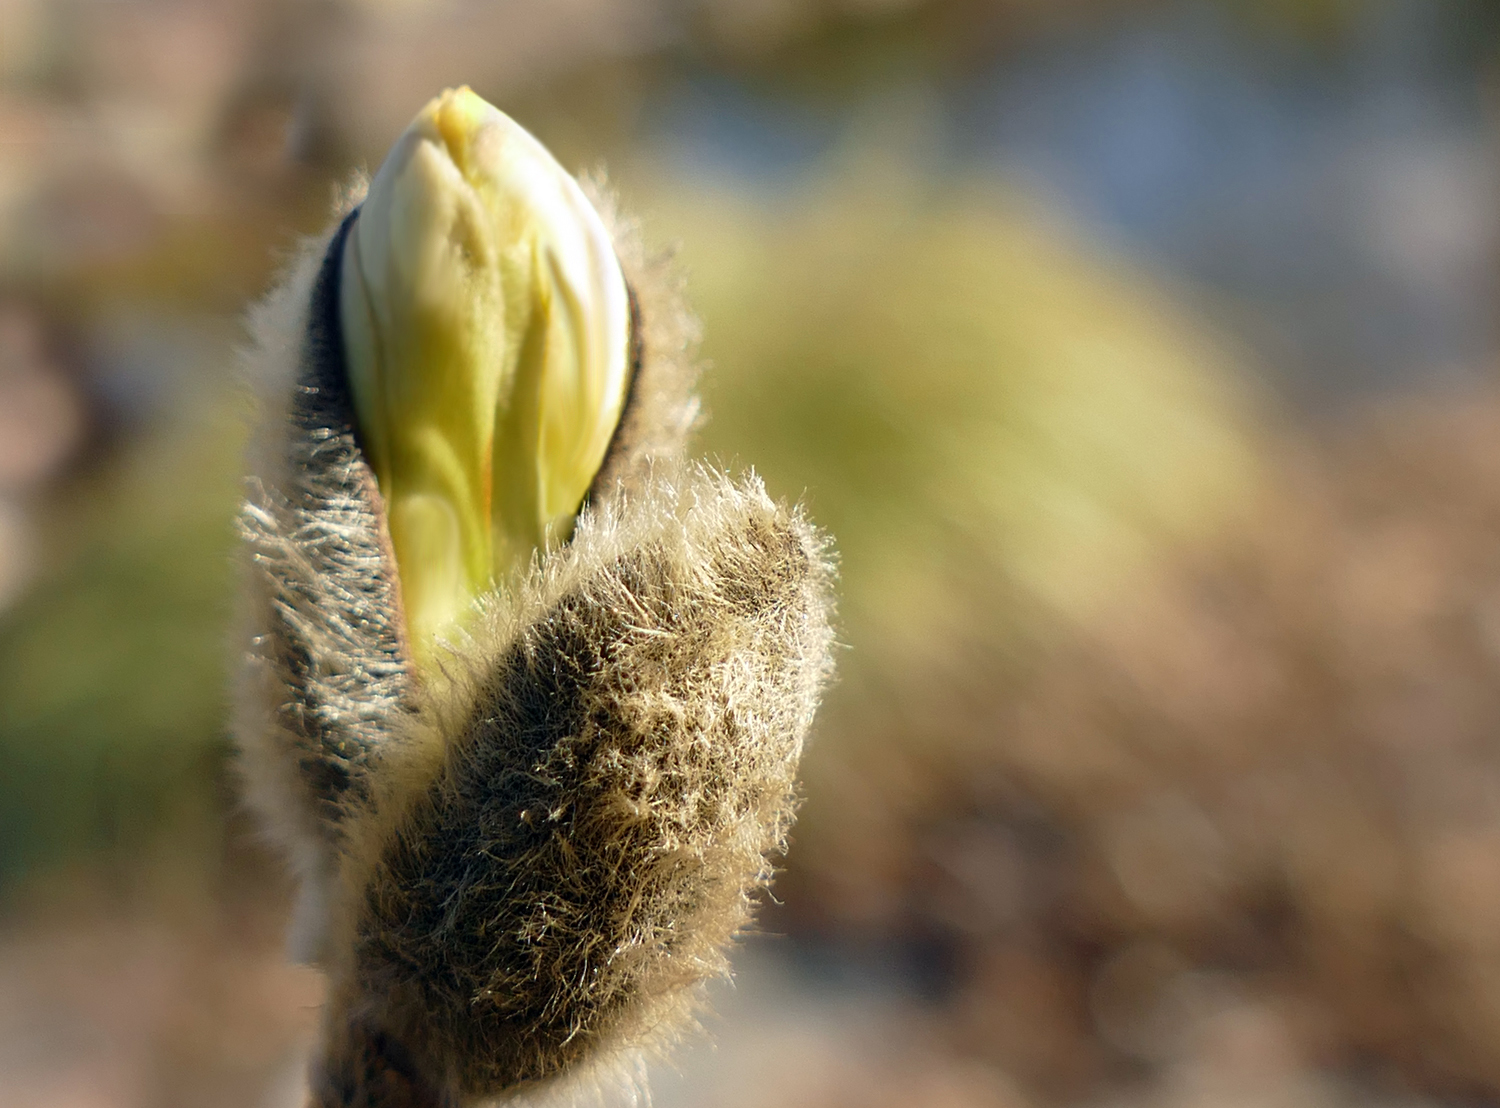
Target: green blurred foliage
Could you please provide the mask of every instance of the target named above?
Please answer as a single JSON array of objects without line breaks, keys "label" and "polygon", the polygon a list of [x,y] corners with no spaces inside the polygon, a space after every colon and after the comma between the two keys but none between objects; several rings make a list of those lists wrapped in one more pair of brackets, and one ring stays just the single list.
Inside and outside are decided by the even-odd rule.
[{"label": "green blurred foliage", "polygon": [[848,665],[897,664],[980,639],[997,648],[1045,631],[1052,620],[1083,621],[1172,549],[1211,537],[1250,507],[1260,482],[1256,416],[1232,356],[1147,279],[1083,248],[1043,212],[996,187],[932,181],[886,160],[855,155],[797,195],[764,202],[713,190],[670,188],[647,204],[681,241],[694,304],[707,321],[704,450],[763,472],[775,494],[805,498],[813,516],[837,538],[842,560],[843,637],[853,648]]},{"label": "green blurred foliage", "polygon": [[222,393],[157,426],[144,440],[119,443],[118,454],[76,481],[55,513],[47,543],[52,564],[23,598],[0,618],[0,777],[0,881],[103,850],[129,857],[164,845],[191,852],[216,849],[228,701],[225,682],[226,632],[232,605],[232,513],[239,485],[241,421]]}]

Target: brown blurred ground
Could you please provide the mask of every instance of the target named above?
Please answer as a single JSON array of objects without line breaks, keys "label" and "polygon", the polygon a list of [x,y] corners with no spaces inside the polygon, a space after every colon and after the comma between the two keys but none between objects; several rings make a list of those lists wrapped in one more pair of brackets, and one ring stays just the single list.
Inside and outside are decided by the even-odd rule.
[{"label": "brown blurred ground", "polygon": [[0,1103],[17,1108],[97,1108],[120,1105],[193,1106],[209,1104],[250,1108],[299,1103],[297,1095],[323,985],[314,970],[288,965],[281,950],[286,898],[269,892],[280,885],[265,874],[251,886],[240,867],[231,889],[195,889],[181,872],[61,879],[12,908],[0,950]]},{"label": "brown blurred ground", "polygon": [[[1047,1101],[1072,1099],[1108,1082],[1202,1066],[1263,1065],[1340,1072],[1466,1099],[1494,1090],[1500,943],[1500,695],[1494,613],[1500,582],[1500,405],[1491,397],[1391,404],[1341,430],[1325,448],[1294,451],[1259,516],[1213,551],[1168,568],[1113,610],[1003,678],[986,661],[900,678],[901,726],[862,716],[854,740],[813,754],[809,807],[783,894],[785,927],[829,934],[902,935],[937,949],[952,1041],[1005,1069]],[[836,810],[815,804],[824,789],[845,798]]]}]

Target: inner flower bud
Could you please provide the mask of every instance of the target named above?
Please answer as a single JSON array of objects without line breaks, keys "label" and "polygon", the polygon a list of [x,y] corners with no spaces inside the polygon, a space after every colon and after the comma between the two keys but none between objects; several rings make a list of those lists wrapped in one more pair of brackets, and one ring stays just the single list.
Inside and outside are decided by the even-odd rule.
[{"label": "inner flower bud", "polygon": [[565,540],[619,421],[629,383],[630,309],[626,285],[607,230],[578,185],[534,137],[467,88],[446,91],[423,108],[377,172],[343,249],[339,310],[349,380],[363,448],[380,484],[402,587],[409,639],[419,665],[429,660],[442,632],[462,622],[476,599],[544,548]]}]

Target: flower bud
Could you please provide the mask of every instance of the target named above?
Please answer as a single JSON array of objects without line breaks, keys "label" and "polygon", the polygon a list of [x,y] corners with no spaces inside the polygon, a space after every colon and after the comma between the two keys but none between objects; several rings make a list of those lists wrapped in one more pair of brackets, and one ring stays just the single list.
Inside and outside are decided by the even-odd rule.
[{"label": "flower bud", "polygon": [[466,89],[434,99],[399,140],[359,210],[306,250],[283,284],[252,314],[248,360],[268,398],[239,525],[247,544],[236,727],[249,796],[303,880],[296,945],[328,971],[331,985],[307,1103],[322,1108],[470,1107],[547,1090],[561,1095],[668,1041],[694,1010],[771,873],[793,815],[795,769],[830,663],[831,568],[825,542],[797,510],[772,502],[758,482],[679,465],[694,418],[692,324],[677,283],[601,198],[604,219],[533,138]]},{"label": "flower bud", "polygon": [[447,91],[424,106],[377,173],[343,250],[338,307],[349,383],[362,447],[379,482],[402,589],[409,641],[419,665],[430,658],[437,635],[461,622],[475,600],[547,547],[564,540],[608,449],[629,388],[630,305],[625,281],[605,226],[575,181],[534,137],[467,88]]}]

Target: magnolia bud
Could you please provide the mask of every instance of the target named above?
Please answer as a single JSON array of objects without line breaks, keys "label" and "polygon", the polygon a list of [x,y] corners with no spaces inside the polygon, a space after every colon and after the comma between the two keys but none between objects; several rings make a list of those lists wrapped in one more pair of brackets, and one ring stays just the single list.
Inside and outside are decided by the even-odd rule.
[{"label": "magnolia bud", "polygon": [[361,441],[384,498],[413,650],[420,664],[431,649],[434,636],[461,619],[474,600],[539,551],[566,538],[618,424],[629,381],[630,306],[625,281],[605,226],[574,180],[530,133],[467,88],[446,91],[422,109],[381,166],[344,245],[338,308],[348,375]]},{"label": "magnolia bud", "polygon": [[326,968],[331,986],[308,1102],[318,1108],[466,1108],[546,1084],[561,1090],[666,1042],[692,1011],[770,873],[793,816],[795,767],[830,665],[831,571],[826,544],[798,510],[774,503],[753,476],[736,480],[680,461],[694,417],[691,317],[662,262],[648,263],[628,224],[607,223],[541,146],[502,114],[462,88],[433,100],[400,139],[359,209],[314,244],[251,320],[250,365],[268,389],[241,526],[247,549],[236,728],[248,796],[302,878],[294,945]]}]

